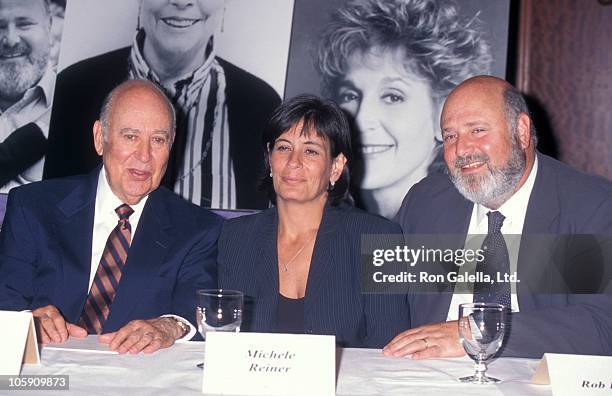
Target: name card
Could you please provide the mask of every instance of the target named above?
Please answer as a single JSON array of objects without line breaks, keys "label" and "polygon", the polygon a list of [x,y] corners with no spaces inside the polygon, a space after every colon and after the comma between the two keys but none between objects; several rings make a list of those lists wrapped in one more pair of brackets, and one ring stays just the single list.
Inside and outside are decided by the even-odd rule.
[{"label": "name card", "polygon": [[556,354],[546,353],[542,359],[532,379],[532,383],[539,384],[551,384],[553,396],[587,395],[591,396],[598,395],[607,395],[612,394],[612,357],[608,356],[575,355],[565,354]]},{"label": "name card", "polygon": [[335,336],[256,333],[235,333],[211,332],[206,334],[206,344],[202,392],[208,394],[231,395],[319,395],[323,396],[335,394]]},{"label": "name card", "polygon": [[0,311],[0,349],[2,356],[0,360],[0,375],[19,375],[22,363],[31,363],[38,364],[40,360],[33,317],[31,312]]}]

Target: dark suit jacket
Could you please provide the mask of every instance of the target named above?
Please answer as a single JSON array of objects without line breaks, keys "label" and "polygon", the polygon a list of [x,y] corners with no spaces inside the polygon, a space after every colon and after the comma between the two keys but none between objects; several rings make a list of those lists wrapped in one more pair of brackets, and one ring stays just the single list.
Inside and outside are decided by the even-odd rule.
[{"label": "dark suit jacket", "polygon": [[[38,182],[10,190],[6,215],[0,236],[0,309],[9,310],[33,309],[50,304],[55,305],[69,322],[77,323],[88,293],[91,262],[92,239],[98,170],[89,175]],[[183,200],[164,188],[159,188],[149,195],[130,248],[124,272],[103,331],[110,332],[117,330],[131,320],[152,318],[165,314],[179,315],[195,323],[195,289],[216,287],[216,245],[222,222],[218,216]]]},{"label": "dark suit jacket", "polygon": [[34,123],[29,123],[12,132],[7,139],[0,143],[0,188],[33,165],[44,156],[47,146],[47,140],[38,126]]},{"label": "dark suit jacket", "polygon": [[[365,347],[382,347],[395,335],[409,326],[409,313],[405,295],[390,295],[362,294],[360,284],[360,239],[362,234],[397,234],[401,232],[397,225],[385,219],[348,207],[335,207],[327,206],[316,239],[307,284],[304,306],[305,333],[335,335],[337,343],[342,346]],[[219,242],[219,287],[244,291],[246,300],[243,329],[247,331],[266,332],[276,332],[276,319],[279,294],[278,261],[276,244],[278,219],[277,208],[272,208],[258,214],[230,220],[225,223]]]},{"label": "dark suit jacket", "polygon": [[[601,236],[612,236],[612,184],[604,179],[577,171],[547,156],[538,154],[538,171],[525,217],[517,267],[518,276],[522,281],[518,286],[518,300],[520,312],[511,315],[510,330],[502,353],[507,356],[540,357],[546,352],[589,354],[612,354],[612,294],[589,294],[560,293],[557,285],[549,284],[529,285],[538,276],[548,282],[567,269],[555,261],[563,258],[551,251],[549,246],[538,245],[543,239],[532,234],[560,235],[597,234]],[[474,204],[460,195],[446,175],[438,174],[426,178],[414,186],[406,196],[397,217],[407,237],[416,234],[457,234],[456,245],[449,248],[463,248]],[[435,294],[413,293],[410,298],[412,326],[446,321],[453,291],[452,285],[445,290]],[[597,264],[589,261],[572,264],[582,266],[578,271],[591,272]],[[598,262],[610,268],[610,256]]]},{"label": "dark suit jacket", "polygon": [[[103,100],[112,89],[128,78],[128,60],[130,53],[130,46],[76,63],[59,73],[56,84],[53,108],[49,131],[48,148],[43,179],[87,173],[100,164],[100,158],[94,149],[92,128],[94,123],[98,118]],[[264,81],[220,58],[217,59],[225,71],[226,85],[226,99],[230,132],[230,154],[233,160],[237,189],[237,208],[263,209],[268,207],[268,198],[266,194],[258,190],[257,183],[263,168],[263,152],[260,148],[262,131],[273,111],[280,103],[280,99],[274,90]],[[173,149],[164,183],[171,190],[174,186],[173,167],[177,155]],[[177,140],[181,140],[177,134]]]}]

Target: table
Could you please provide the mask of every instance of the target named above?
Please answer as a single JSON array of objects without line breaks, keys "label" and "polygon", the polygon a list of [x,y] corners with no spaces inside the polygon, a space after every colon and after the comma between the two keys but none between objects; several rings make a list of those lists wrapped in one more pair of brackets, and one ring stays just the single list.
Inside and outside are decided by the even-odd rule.
[{"label": "table", "polygon": [[[471,374],[472,364],[469,358],[443,359],[420,361],[384,357],[379,349],[338,349],[339,363],[337,382],[337,395],[456,395],[552,395],[550,386],[533,385],[528,382],[537,366],[538,360],[506,358],[494,360],[490,365],[490,374],[504,380],[500,385],[472,385],[459,383],[455,378]],[[31,392],[36,394],[53,395],[83,394],[92,395],[127,394],[166,395],[170,393],[179,395],[200,394],[202,371],[195,365],[203,360],[204,342],[188,342],[148,355],[124,356],[45,349],[41,350],[41,365],[24,365],[21,375],[69,375],[70,391],[57,391]]]}]

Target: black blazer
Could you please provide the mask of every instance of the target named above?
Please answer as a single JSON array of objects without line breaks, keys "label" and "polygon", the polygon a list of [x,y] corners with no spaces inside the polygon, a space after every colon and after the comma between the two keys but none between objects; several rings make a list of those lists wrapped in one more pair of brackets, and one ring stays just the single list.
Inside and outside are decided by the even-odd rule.
[{"label": "black blazer", "polygon": [[4,141],[0,143],[0,188],[33,165],[44,156],[47,146],[47,140],[37,124],[33,123],[29,123],[12,132]]},{"label": "black blazer", "polygon": [[[56,84],[52,115],[49,128],[48,149],[43,175],[44,179],[87,173],[96,167],[101,161],[94,148],[92,127],[98,118],[103,100],[112,89],[128,78],[128,63],[131,47],[127,47],[78,62],[59,73]],[[263,152],[260,148],[262,130],[273,111],[280,103],[280,99],[276,92],[264,81],[220,58],[217,59],[225,71],[226,85],[226,99],[230,129],[230,154],[233,160],[237,189],[237,208],[263,209],[268,207],[268,196],[258,190],[257,182],[263,167]],[[171,155],[164,183],[168,188],[173,189],[174,181],[172,166],[175,155]]]},{"label": "black blazer", "polygon": [[[90,275],[92,240],[98,170],[88,175],[38,182],[12,189],[8,198],[6,215],[0,237],[0,309],[9,310],[33,309],[50,304],[55,305],[69,322],[74,323],[78,321],[88,294],[88,283]],[[131,320],[152,318],[165,314],[178,314],[195,324],[196,289],[216,286],[216,243],[223,221],[211,212],[187,202],[161,186],[149,195],[134,235],[118,290],[103,328],[104,332],[114,332]]]},{"label": "black blazer", "polygon": [[[362,234],[397,234],[402,232],[397,225],[381,217],[372,215],[348,206],[338,207],[327,206],[325,210],[315,243],[307,284],[304,306],[305,333],[335,335],[337,344],[347,347],[382,347],[398,333],[409,327],[409,309],[404,295],[362,294],[360,284],[360,239]],[[276,328],[276,318],[279,295],[278,263],[276,242],[277,236],[278,214],[275,207],[258,214],[230,220],[225,223],[219,242],[219,253],[218,266],[220,287],[244,291],[247,301],[244,316],[243,331],[274,332]]]},{"label": "black blazer", "polygon": [[[557,280],[568,281],[567,270],[574,271],[573,279],[577,275],[597,276],[607,271],[607,282],[610,276],[612,236],[612,183],[601,178],[580,172],[538,152],[538,171],[529,201],[524,223],[517,266],[519,282],[517,293],[520,312],[512,314],[510,331],[507,335],[502,355],[540,358],[546,352],[584,354],[612,354],[612,296],[609,284],[602,286],[608,294],[588,294],[560,293]],[[419,234],[454,234],[456,242],[452,249],[463,248],[474,204],[459,194],[446,174],[435,174],[427,177],[413,187],[405,198],[397,217],[407,237]],[[541,235],[573,235],[594,234],[609,241],[600,246],[608,247],[596,261],[573,262],[574,268],[563,268],[565,257],[554,254],[550,246],[540,245],[543,240]],[[412,326],[446,321],[454,286],[450,283],[446,289],[435,294],[415,293],[409,296]],[[538,283],[541,278],[553,283],[546,284]],[[560,275],[564,279],[554,279]],[[571,254],[571,249],[565,252]]]}]

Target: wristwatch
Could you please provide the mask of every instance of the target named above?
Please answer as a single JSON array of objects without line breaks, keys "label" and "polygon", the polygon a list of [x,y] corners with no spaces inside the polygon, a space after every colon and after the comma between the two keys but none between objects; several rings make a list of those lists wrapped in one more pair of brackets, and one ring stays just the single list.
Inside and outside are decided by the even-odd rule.
[{"label": "wristwatch", "polygon": [[190,329],[190,327],[188,326],[182,321],[174,317],[169,316],[171,317],[168,318],[172,319],[180,330],[179,336],[176,338],[177,340],[182,338],[189,333]]}]

